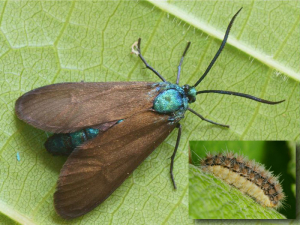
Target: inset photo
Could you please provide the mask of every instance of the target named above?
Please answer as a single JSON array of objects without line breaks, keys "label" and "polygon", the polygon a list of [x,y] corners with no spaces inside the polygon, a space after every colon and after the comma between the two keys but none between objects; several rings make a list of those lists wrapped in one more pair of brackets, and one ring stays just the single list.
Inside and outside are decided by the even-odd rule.
[{"label": "inset photo", "polygon": [[294,142],[284,141],[190,141],[189,190],[189,217],[192,219],[296,219],[296,146]]}]

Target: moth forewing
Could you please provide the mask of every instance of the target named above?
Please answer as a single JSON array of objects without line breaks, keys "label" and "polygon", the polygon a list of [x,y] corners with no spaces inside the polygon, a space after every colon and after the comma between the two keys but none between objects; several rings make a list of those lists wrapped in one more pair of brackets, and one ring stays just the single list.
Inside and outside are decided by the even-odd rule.
[{"label": "moth forewing", "polygon": [[70,133],[85,128],[117,120],[124,119],[132,115],[141,111],[150,109],[153,105],[153,101],[158,93],[155,88],[156,83],[142,82],[101,82],[97,83],[87,82],[82,82],[78,83],[64,83],[54,84],[35,89],[22,95],[16,102],[15,109],[17,116],[22,120],[35,127],[49,132],[58,133]]},{"label": "moth forewing", "polygon": [[154,112],[146,111],[132,116],[98,136],[90,141],[79,147],[69,156],[61,171],[57,186],[57,190],[54,195],[55,206],[57,213],[65,219],[69,219],[80,216],[90,211],[109,197],[112,192],[114,192],[135,169],[172,131],[176,127],[176,123],[169,123],[167,115],[160,115]]}]

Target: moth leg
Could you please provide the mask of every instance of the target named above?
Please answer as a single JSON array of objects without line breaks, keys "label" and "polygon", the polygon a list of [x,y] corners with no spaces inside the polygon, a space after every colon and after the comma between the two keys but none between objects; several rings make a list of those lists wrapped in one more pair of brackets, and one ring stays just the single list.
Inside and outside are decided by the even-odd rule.
[{"label": "moth leg", "polygon": [[175,156],[178,148],[181,136],[181,124],[177,123],[179,124],[177,124],[178,132],[175,148],[173,153],[171,157],[170,172],[171,179],[175,190],[176,189],[177,189],[173,174],[173,169]]},{"label": "moth leg", "polygon": [[228,128],[229,128],[229,125],[226,125],[214,122],[214,121],[209,120],[205,118],[201,115],[193,110],[189,108],[188,109],[188,110],[199,117],[203,120],[216,125],[222,126]]},{"label": "moth leg", "polygon": [[147,69],[149,69],[157,75],[162,81],[166,82],[166,79],[159,74],[154,68],[149,65],[142,55],[140,46],[141,40],[141,38],[139,38],[137,43],[137,47],[135,42],[134,45],[133,44],[132,48],[135,46],[137,48],[137,52],[134,50],[132,50],[132,53],[134,53],[138,55],[145,65]]},{"label": "moth leg", "polygon": [[178,67],[177,78],[176,84],[179,84],[180,75],[181,71],[181,67],[183,62],[183,60],[190,46],[191,42],[188,42],[186,47],[181,58],[180,62]]}]

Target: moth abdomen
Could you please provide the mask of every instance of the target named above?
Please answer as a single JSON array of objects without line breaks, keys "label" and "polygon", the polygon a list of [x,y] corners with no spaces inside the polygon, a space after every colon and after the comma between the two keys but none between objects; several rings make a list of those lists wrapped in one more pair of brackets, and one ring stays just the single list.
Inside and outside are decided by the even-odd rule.
[{"label": "moth abdomen", "polygon": [[74,149],[82,144],[88,140],[89,140],[95,137],[99,134],[99,129],[91,128],[87,128],[82,130],[71,133],[65,133],[55,134],[52,136],[48,138],[44,145],[48,152],[49,152],[54,155],[70,155]]}]

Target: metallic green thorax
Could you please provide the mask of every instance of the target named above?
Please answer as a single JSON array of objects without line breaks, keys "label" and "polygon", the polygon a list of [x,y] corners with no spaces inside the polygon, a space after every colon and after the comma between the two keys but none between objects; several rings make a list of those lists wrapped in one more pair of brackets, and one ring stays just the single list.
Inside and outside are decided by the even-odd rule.
[{"label": "metallic green thorax", "polygon": [[74,149],[82,144],[86,141],[91,139],[95,137],[99,134],[99,129],[87,128],[76,132],[64,134],[55,134],[49,138],[48,139],[44,144],[46,149],[51,153],[55,155],[59,154],[60,155],[69,155]]},{"label": "metallic green thorax", "polygon": [[164,114],[171,113],[172,113],[182,109],[183,110],[185,110],[187,108],[187,104],[188,104],[187,98],[183,97],[181,93],[174,89],[168,89],[170,90],[166,90],[158,95],[155,99],[154,102],[154,106],[153,106],[155,110],[156,111],[160,113],[166,113]]},{"label": "metallic green thorax", "polygon": [[195,87],[191,87],[187,85],[185,85],[182,87],[176,84],[172,84],[168,82],[162,82],[154,85],[158,87],[156,87],[156,90],[160,92],[154,100],[153,105],[153,109],[157,112],[163,114],[172,114],[172,117],[170,117],[170,121],[177,121],[184,117],[184,114],[188,107],[188,103],[191,103],[195,101],[196,93]]}]

